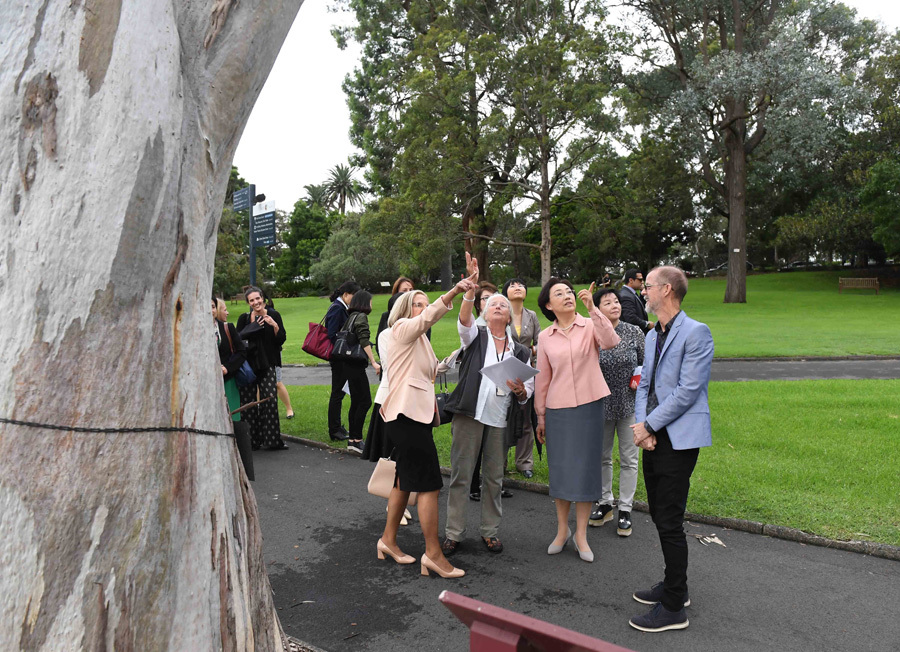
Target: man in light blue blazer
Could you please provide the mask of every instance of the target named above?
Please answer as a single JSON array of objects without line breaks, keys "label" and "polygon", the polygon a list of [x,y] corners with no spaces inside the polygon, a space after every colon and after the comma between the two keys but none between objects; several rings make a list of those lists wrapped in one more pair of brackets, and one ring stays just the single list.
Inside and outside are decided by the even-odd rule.
[{"label": "man in light blue blazer", "polygon": [[713,340],[708,326],[689,318],[680,308],[688,287],[687,277],[679,268],[659,267],[649,272],[643,293],[647,300],[647,310],[657,316],[657,325],[646,335],[644,364],[636,398],[636,424],[632,426],[636,445],[643,449],[643,470],[651,516],[657,528],[665,563],[665,579],[647,590],[636,591],[632,597],[639,602],[653,606],[649,613],[631,619],[630,624],[638,630],[654,632],[686,628],[689,624],[685,609],[690,603],[687,585],[688,550],[683,524],[691,476],[701,448],[712,444],[708,396],[708,386],[714,350]]}]

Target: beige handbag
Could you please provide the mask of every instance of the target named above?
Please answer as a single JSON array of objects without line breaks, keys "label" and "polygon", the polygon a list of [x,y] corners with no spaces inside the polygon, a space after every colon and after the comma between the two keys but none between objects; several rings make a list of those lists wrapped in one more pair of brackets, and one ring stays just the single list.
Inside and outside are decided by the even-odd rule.
[{"label": "beige handbag", "polygon": [[[369,493],[387,499],[389,496],[393,487],[396,473],[396,462],[388,458],[379,458],[367,487]],[[409,497],[408,506],[412,506],[416,504],[417,498],[417,492],[411,492]]]}]

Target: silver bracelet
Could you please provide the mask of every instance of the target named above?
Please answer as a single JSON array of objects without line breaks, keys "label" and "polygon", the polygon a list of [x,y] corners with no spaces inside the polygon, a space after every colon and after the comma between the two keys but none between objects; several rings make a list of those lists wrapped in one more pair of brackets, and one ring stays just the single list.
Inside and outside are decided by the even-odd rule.
[{"label": "silver bracelet", "polygon": [[463,297],[462,301],[473,302],[476,300],[474,298],[470,299],[469,299],[464,296]]}]

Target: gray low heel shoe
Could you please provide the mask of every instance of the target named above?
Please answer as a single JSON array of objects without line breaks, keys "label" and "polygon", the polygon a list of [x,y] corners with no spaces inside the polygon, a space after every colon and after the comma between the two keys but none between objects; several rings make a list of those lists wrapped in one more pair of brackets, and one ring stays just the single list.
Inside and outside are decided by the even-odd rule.
[{"label": "gray low heel shoe", "polygon": [[590,548],[586,551],[582,551],[575,542],[575,547],[581,559],[586,562],[591,563],[594,561],[594,555]]},{"label": "gray low heel shoe", "polygon": [[560,545],[555,545],[551,543],[547,551],[548,555],[553,555],[561,553],[569,539],[572,536],[571,529],[567,527],[567,536],[565,541]]}]

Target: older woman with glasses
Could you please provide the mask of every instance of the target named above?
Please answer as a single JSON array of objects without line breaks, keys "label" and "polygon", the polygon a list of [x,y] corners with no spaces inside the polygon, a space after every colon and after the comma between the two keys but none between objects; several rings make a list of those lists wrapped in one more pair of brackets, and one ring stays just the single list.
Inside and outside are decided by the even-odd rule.
[{"label": "older woman with glasses", "polygon": [[548,548],[548,554],[560,554],[571,535],[568,520],[571,502],[576,502],[576,520],[575,545],[581,559],[592,563],[594,555],[587,543],[586,532],[592,505],[602,494],[601,474],[597,472],[602,460],[604,425],[604,398],[610,393],[598,363],[600,349],[613,349],[620,341],[609,319],[594,306],[592,295],[595,284],[577,294],[587,309],[590,320],[576,313],[576,294],[570,282],[552,277],[543,287],[538,298],[538,305],[543,314],[554,323],[539,335],[535,406],[538,419],[537,440],[547,445],[549,473],[549,493],[555,499],[557,516],[557,534]]},{"label": "older woman with glasses", "polygon": [[530,360],[530,351],[511,338],[508,329],[511,318],[511,306],[506,296],[494,294],[482,305],[486,326],[477,326],[472,314],[474,291],[464,297],[459,316],[458,329],[464,352],[458,385],[448,400],[445,410],[452,413],[451,477],[448,495],[448,513],[446,525],[446,537],[442,546],[445,557],[453,554],[458,548],[466,530],[466,491],[478,453],[483,452],[484,471],[481,516],[481,537],[489,552],[498,553],[504,548],[497,536],[501,518],[501,486],[506,458],[507,440],[516,438],[507,433],[521,427],[523,407],[533,392],[533,379],[509,381],[503,386],[496,385],[480,371],[514,356],[526,365]]}]

